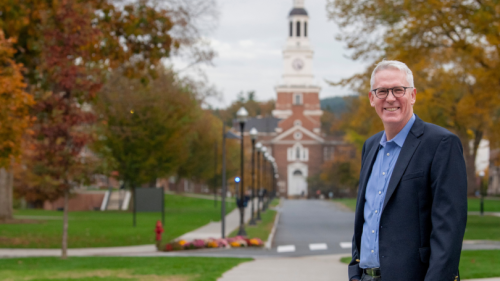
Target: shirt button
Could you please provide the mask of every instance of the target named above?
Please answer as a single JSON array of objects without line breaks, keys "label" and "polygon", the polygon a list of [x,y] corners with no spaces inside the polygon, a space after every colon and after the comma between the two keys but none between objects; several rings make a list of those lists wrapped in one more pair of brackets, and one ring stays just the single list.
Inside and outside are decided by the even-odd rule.
[{"label": "shirt button", "polygon": [[383,192],[379,191],[379,195],[380,194]]},{"label": "shirt button", "polygon": [[374,250],[371,250],[371,253],[374,253]]},{"label": "shirt button", "polygon": [[378,213],[378,210],[375,210],[375,213]]},{"label": "shirt button", "polygon": [[387,156],[390,156],[390,153],[387,153]]},{"label": "shirt button", "polygon": [[387,173],[383,172],[382,175],[385,175]]},{"label": "shirt button", "polygon": [[372,233],[375,233],[374,229],[373,231],[372,229]]}]

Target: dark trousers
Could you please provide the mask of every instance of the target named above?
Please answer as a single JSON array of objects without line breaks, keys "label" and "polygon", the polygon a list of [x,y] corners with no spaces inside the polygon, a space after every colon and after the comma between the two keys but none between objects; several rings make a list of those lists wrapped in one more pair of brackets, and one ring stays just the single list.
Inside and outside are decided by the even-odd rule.
[{"label": "dark trousers", "polygon": [[382,280],[381,277],[374,277],[363,274],[361,280],[359,281],[380,281]]}]

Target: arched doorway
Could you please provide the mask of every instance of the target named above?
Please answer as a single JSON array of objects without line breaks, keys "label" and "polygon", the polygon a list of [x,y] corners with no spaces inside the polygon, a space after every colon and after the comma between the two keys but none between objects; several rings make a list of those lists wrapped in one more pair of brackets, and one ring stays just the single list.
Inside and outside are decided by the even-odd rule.
[{"label": "arched doorway", "polygon": [[307,194],[307,185],[306,178],[302,172],[303,171],[296,169],[293,173],[291,179],[291,189],[289,193],[289,195],[295,196],[299,195],[300,196],[306,196]]}]

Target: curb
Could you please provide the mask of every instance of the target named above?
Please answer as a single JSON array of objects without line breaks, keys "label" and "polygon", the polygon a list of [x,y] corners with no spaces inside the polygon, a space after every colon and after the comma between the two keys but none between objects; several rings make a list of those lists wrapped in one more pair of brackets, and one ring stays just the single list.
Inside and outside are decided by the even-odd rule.
[{"label": "curb", "polygon": [[273,242],[276,230],[280,216],[281,211],[280,213],[279,209],[283,202],[281,198],[280,197],[280,202],[278,206],[277,214],[274,221],[273,227],[270,234],[269,235],[264,247],[266,249],[271,249],[272,243]]}]

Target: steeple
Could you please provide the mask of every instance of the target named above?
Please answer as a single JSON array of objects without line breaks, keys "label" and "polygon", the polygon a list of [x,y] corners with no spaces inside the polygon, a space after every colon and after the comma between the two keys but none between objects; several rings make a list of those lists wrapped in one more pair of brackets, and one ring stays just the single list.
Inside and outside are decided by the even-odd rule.
[{"label": "steeple", "polygon": [[284,70],[282,78],[282,85],[305,86],[312,86],[314,77],[312,71],[312,63],[313,51],[309,39],[309,16],[305,8],[304,0],[294,0],[294,5],[288,16],[288,33],[286,45],[283,51],[284,59]]}]

